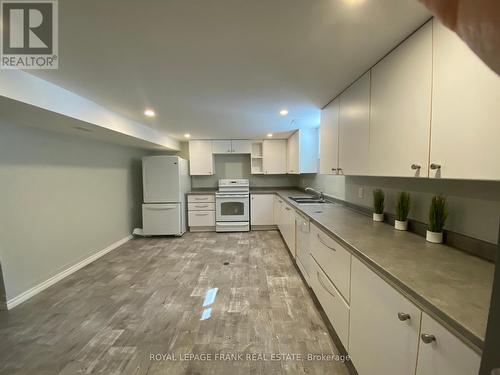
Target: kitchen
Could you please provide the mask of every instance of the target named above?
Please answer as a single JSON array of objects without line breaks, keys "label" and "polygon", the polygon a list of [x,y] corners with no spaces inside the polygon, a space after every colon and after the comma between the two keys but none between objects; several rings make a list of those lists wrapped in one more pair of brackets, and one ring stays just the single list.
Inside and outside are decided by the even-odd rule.
[{"label": "kitchen", "polygon": [[[187,5],[146,5],[150,29],[124,28],[143,41],[145,50],[164,55],[165,66],[131,52],[121,66],[103,42],[94,45],[62,31],[79,28],[78,18],[95,20],[95,32],[125,54],[125,40],[99,21],[112,10],[93,2],[85,9],[69,4],[59,4],[61,61],[58,70],[0,71],[0,190],[4,198],[0,228],[0,374],[37,373],[46,374],[105,373],[127,374],[176,373],[461,374],[494,374],[500,367],[496,353],[498,294],[498,271],[495,266],[498,252],[500,197],[499,109],[500,79],[454,32],[417,1],[384,1],[382,13],[370,2],[335,1],[291,5],[282,22],[277,20],[282,8],[269,5],[270,24],[256,4],[202,7],[212,18],[186,17],[193,10]],[[183,21],[191,25],[184,33],[165,36],[165,49],[158,51],[149,31],[181,30]],[[302,49],[292,52],[287,67],[273,65],[298,37]],[[81,45],[103,55],[102,67],[89,57],[82,60]],[[124,17],[132,17],[135,5],[130,1],[119,10]],[[330,39],[332,30],[349,39],[350,45]],[[356,59],[346,59],[331,52],[337,46]],[[261,24],[262,30],[242,22],[247,17]],[[268,44],[255,43],[255,36],[269,36]],[[133,71],[139,63],[152,65],[138,72]],[[192,59],[201,52],[207,61]]]}]

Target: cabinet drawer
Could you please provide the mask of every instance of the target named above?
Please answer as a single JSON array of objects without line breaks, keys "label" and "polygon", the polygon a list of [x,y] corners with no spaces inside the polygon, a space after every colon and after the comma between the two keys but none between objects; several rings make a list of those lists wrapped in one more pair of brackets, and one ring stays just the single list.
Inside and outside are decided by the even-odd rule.
[{"label": "cabinet drawer", "polygon": [[348,303],[350,299],[350,284],[351,262],[351,254],[328,235],[311,223],[310,243],[312,256],[325,272]]},{"label": "cabinet drawer", "polygon": [[188,214],[189,226],[192,227],[201,226],[205,227],[206,226],[215,226],[215,211],[190,211]]},{"label": "cabinet drawer", "polygon": [[328,318],[346,349],[348,348],[349,328],[349,307],[345,302],[338,291],[317,263],[313,261],[312,274],[310,278],[310,285],[324,310]]},{"label": "cabinet drawer", "polygon": [[199,202],[201,203],[189,203],[188,206],[188,210],[191,211],[214,211],[215,209],[215,203],[211,203],[209,202],[205,203]]},{"label": "cabinet drawer", "polygon": [[203,195],[192,194],[194,195],[188,195],[188,203],[210,202],[212,203],[215,202],[215,195],[211,194]]}]

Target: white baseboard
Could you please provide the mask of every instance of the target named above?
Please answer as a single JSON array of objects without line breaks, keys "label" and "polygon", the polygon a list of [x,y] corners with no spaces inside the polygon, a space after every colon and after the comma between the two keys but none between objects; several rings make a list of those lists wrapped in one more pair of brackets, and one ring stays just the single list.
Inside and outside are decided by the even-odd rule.
[{"label": "white baseboard", "polygon": [[7,301],[7,309],[9,310],[20,304],[58,282],[61,280],[77,271],[108,253],[122,245],[134,237],[131,235],[128,236],[114,243],[102,250],[96,253],[55,275],[43,282],[31,288],[17,296]]}]

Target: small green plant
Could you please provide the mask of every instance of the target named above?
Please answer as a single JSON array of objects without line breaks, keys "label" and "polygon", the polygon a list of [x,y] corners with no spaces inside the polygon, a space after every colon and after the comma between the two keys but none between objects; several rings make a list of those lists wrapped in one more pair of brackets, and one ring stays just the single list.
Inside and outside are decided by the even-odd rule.
[{"label": "small green plant", "polygon": [[428,230],[432,232],[436,232],[438,233],[442,232],[445,224],[445,222],[448,216],[448,212],[447,201],[446,197],[440,194],[433,197],[431,203],[429,211],[429,217]]},{"label": "small green plant", "polygon": [[384,210],[384,202],[385,196],[384,192],[380,189],[377,189],[373,191],[373,195],[374,213],[379,214],[383,214]]},{"label": "small green plant", "polygon": [[399,221],[405,221],[407,220],[410,208],[410,194],[407,192],[400,192],[397,198],[396,211],[396,219]]}]

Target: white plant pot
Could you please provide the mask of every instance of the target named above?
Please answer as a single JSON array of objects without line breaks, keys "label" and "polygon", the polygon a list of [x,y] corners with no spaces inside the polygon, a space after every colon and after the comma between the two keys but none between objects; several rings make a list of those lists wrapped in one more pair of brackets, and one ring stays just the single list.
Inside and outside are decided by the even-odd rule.
[{"label": "white plant pot", "polygon": [[383,212],[382,214],[373,213],[373,221],[379,222],[383,222],[384,220],[384,216]]},{"label": "white plant pot", "polygon": [[394,225],[396,230],[405,231],[407,231],[408,227],[408,222],[406,219],[405,221],[395,220],[395,225]]},{"label": "white plant pot", "polygon": [[435,243],[442,243],[443,241],[443,233],[441,232],[432,232],[428,230],[427,229],[426,235],[426,239],[428,242]]}]

